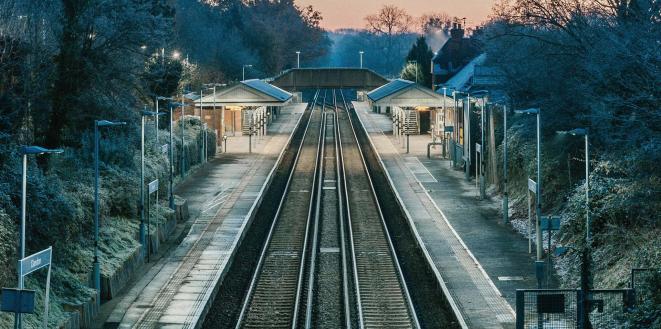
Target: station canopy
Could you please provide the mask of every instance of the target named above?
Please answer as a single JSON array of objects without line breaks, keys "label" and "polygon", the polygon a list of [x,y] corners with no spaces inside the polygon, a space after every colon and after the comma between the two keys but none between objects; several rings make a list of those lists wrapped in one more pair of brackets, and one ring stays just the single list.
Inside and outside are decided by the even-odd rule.
[{"label": "station canopy", "polygon": [[215,97],[211,91],[200,100],[195,101],[195,106],[204,108],[216,106],[238,106],[242,107],[275,106],[283,106],[289,104],[292,100],[293,95],[288,92],[270,84],[258,79],[253,79],[240,82],[222,89],[217,89]]},{"label": "station canopy", "polygon": [[[443,102],[444,96],[433,92],[431,90],[411,81],[400,79],[396,79],[366,94],[373,106],[419,107],[417,106],[435,107],[439,107],[443,106]],[[446,97],[446,106],[452,106],[453,102],[452,98]]]}]

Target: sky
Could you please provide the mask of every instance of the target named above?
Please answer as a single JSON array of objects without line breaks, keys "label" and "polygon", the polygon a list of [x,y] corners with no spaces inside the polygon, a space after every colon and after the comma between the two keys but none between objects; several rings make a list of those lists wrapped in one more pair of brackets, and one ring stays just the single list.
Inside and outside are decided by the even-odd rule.
[{"label": "sky", "polygon": [[490,12],[495,0],[296,0],[297,4],[302,7],[310,5],[321,12],[323,17],[322,26],[327,29],[334,30],[340,28],[364,28],[365,24],[364,17],[370,14],[375,13],[384,5],[389,4],[395,5],[406,10],[409,14],[415,17],[419,17],[423,14],[433,12],[444,12],[448,14],[452,17],[466,17],[468,26],[473,26],[477,25],[486,19]]}]

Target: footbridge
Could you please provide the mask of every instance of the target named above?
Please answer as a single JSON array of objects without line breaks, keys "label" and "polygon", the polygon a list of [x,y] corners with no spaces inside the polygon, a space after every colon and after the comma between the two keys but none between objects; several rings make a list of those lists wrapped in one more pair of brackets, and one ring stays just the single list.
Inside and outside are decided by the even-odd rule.
[{"label": "footbridge", "polygon": [[349,89],[372,90],[386,84],[390,81],[370,69],[360,68],[298,68],[285,71],[274,78],[271,84],[290,92],[298,92],[307,89]]}]

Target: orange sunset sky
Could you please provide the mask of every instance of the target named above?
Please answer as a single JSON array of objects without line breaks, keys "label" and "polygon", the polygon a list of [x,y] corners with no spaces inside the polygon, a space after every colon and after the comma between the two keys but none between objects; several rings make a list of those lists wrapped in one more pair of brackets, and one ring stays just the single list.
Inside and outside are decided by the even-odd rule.
[{"label": "orange sunset sky", "polygon": [[296,0],[297,4],[302,7],[312,5],[323,14],[322,27],[333,30],[340,28],[361,28],[365,27],[364,17],[369,14],[377,12],[379,8],[386,4],[391,4],[406,9],[409,14],[415,17],[418,17],[426,13],[439,11],[448,13],[450,16],[463,17],[467,17],[467,24],[470,26],[478,25],[486,19],[490,12],[495,0]]}]

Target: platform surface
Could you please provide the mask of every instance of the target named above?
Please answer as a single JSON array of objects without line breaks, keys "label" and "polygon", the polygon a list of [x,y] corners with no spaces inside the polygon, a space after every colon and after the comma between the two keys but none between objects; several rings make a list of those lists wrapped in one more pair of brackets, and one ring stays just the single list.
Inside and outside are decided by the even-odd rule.
[{"label": "platform surface", "polygon": [[227,145],[228,153],[222,153],[208,163],[195,174],[196,179],[188,179],[176,189],[177,194],[187,199],[193,222],[190,230],[182,242],[167,256],[162,258],[124,294],[105,323],[119,324],[119,328],[194,328],[211,297],[212,291],[224,274],[230,259],[264,191],[268,181],[307,104],[297,104],[282,108],[281,113],[268,128],[266,136],[252,136],[252,153],[248,153],[248,136],[230,137]]},{"label": "platform surface", "polygon": [[515,292],[517,288],[536,288],[534,257],[528,253],[528,240],[517,233],[508,225],[503,225],[499,200],[478,200],[478,192],[473,181],[466,181],[462,172],[451,169],[449,160],[439,159],[440,149],[431,149],[435,156],[427,159],[427,144],[431,141],[429,135],[411,135],[407,155],[404,138],[396,138],[392,133],[392,122],[387,115],[373,113],[366,103],[354,102],[355,109],[372,142],[407,215],[415,227],[418,237],[444,283],[447,291],[453,301],[455,312],[459,312],[468,328],[514,328]]}]

